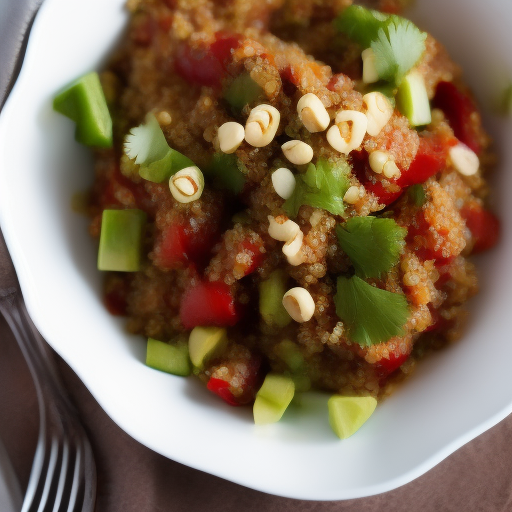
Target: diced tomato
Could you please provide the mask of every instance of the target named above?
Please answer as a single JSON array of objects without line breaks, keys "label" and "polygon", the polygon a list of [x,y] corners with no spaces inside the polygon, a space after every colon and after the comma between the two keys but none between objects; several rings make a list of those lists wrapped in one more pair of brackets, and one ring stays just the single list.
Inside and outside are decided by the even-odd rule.
[{"label": "diced tomato", "polygon": [[239,47],[242,40],[242,36],[237,34],[231,34],[223,32],[217,32],[215,42],[211,45],[210,50],[211,52],[224,67],[226,67],[232,59],[232,51]]},{"label": "diced tomato", "polygon": [[251,261],[249,265],[245,264],[243,269],[245,277],[246,276],[254,272],[255,272],[262,263],[264,258],[264,254],[260,252],[260,245],[249,240],[246,240],[240,244],[240,248],[239,252],[245,252],[251,254]]},{"label": "diced tomato", "polygon": [[373,184],[370,180],[363,184],[365,185],[366,190],[372,193],[378,198],[380,203],[386,205],[386,206],[391,204],[395,201],[402,195],[403,191],[402,189],[396,191],[392,191],[384,187],[381,181],[377,181]]},{"label": "diced tomato", "polygon": [[[206,385],[208,389],[219,396],[231,406],[238,406],[247,404],[254,401],[256,393],[261,384],[263,375],[261,371],[262,361],[260,356],[251,355],[249,359],[244,359],[226,362],[226,366],[228,370],[228,375],[226,379],[222,378],[211,377]],[[237,390],[236,396],[233,392],[232,383],[236,386]]]},{"label": "diced tomato", "polygon": [[433,106],[442,110],[446,117],[457,138],[478,154],[482,150],[477,129],[472,118],[477,109],[473,101],[469,95],[461,91],[452,82],[440,82],[437,87],[435,96],[433,102]]},{"label": "diced tomato", "polygon": [[380,378],[384,378],[388,376],[399,368],[409,358],[410,354],[402,354],[390,353],[388,359],[384,358],[375,363],[375,367],[377,368],[378,374]]},{"label": "diced tomato", "polygon": [[222,327],[235,325],[239,318],[235,305],[235,302],[229,286],[221,282],[203,282],[185,291],[181,299],[180,314],[181,322],[186,329],[192,329],[197,326],[217,326]]},{"label": "diced tomato", "polygon": [[207,384],[207,389],[218,395],[221,398],[227,403],[232,406],[237,406],[241,405],[236,400],[234,395],[230,390],[230,384],[222,379],[214,378],[210,378]]},{"label": "diced tomato", "polygon": [[445,167],[449,148],[452,143],[448,141],[443,140],[439,137],[421,137],[420,144],[417,155],[411,164],[408,170],[402,172],[400,178],[395,182],[403,188],[418,184],[424,183],[429,178],[435,175]]},{"label": "diced tomato", "polygon": [[472,253],[478,253],[483,252],[492,248],[498,243],[500,235],[500,222],[496,216],[487,210],[484,209],[475,203],[465,207],[460,211],[461,215],[466,221],[467,226],[475,240]]},{"label": "diced tomato", "polygon": [[173,224],[166,229],[158,240],[157,243],[158,250],[155,251],[156,255],[156,259],[155,263],[160,267],[170,269],[178,267],[187,262],[188,262],[187,247],[187,237],[185,233],[185,228],[180,224]]},{"label": "diced tomato", "polygon": [[191,48],[188,44],[184,43],[178,48],[175,61],[175,71],[189,83],[216,88],[220,87],[226,72],[226,66],[229,62],[231,55],[231,50],[239,46],[240,42],[240,36],[227,36],[220,33],[215,42],[210,46],[206,46],[202,48]]},{"label": "diced tomato", "polygon": [[396,186],[390,189],[385,187],[380,180],[370,168],[366,151],[361,151],[359,152],[353,152],[351,155],[353,171],[358,179],[364,186],[367,191],[373,193],[378,198],[380,203],[385,205],[389,205],[395,201],[401,196],[403,191],[400,187],[398,190]]},{"label": "diced tomato", "polygon": [[181,223],[177,222],[168,226],[164,232],[157,239],[155,250],[155,262],[160,268],[171,269],[178,268],[188,263],[193,263],[201,267],[206,265],[210,259],[211,251],[217,240],[219,233],[219,226],[213,222],[201,224],[194,229],[188,222]]}]

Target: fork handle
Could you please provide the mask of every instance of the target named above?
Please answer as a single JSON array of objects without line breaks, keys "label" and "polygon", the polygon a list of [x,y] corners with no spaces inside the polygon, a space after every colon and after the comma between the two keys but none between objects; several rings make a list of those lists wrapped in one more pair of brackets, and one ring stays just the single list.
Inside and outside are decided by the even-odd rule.
[{"label": "fork handle", "polygon": [[29,316],[20,289],[12,288],[0,291],[0,312],[6,320],[20,348],[35,382],[38,393],[49,388],[51,392],[57,393],[70,407],[74,408],[62,387],[55,362],[46,344],[32,322]]}]

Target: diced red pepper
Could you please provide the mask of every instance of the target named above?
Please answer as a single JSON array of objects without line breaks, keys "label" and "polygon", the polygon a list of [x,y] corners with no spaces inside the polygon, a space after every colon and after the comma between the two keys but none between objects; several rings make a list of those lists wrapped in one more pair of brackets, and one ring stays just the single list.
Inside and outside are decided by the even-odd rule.
[{"label": "diced red pepper", "polygon": [[403,364],[406,362],[410,355],[409,353],[403,354],[397,354],[393,352],[389,354],[389,359],[383,358],[376,363],[375,364],[380,379],[384,378],[388,376],[399,368]]},{"label": "diced red pepper", "polygon": [[158,240],[157,242],[156,259],[155,263],[162,268],[171,269],[176,268],[188,262],[187,247],[187,238],[184,227],[180,224],[173,224],[166,229]]},{"label": "diced red pepper", "polygon": [[251,256],[251,262],[248,264],[244,264],[243,273],[244,271],[244,277],[256,271],[262,263],[264,259],[264,254],[260,252],[260,245],[254,243],[249,240],[246,240],[240,244],[239,252],[248,252]]},{"label": "diced red pepper", "polygon": [[461,91],[452,82],[440,82],[437,87],[435,96],[433,102],[433,106],[443,111],[456,137],[470,148],[478,155],[482,149],[479,138],[478,130],[472,118],[477,111],[475,104],[469,95]]},{"label": "diced red pepper", "polygon": [[178,48],[175,61],[175,71],[183,78],[190,83],[198,85],[216,88],[220,87],[226,72],[226,67],[231,57],[231,50],[240,46],[240,36],[229,36],[219,33],[216,40],[212,45],[201,48],[191,48],[188,44],[184,43]]},{"label": "diced red pepper", "polygon": [[381,181],[377,181],[373,184],[371,181],[367,181],[364,185],[367,191],[372,193],[379,199],[379,203],[386,205],[386,206],[391,204],[395,201],[402,195],[403,191],[402,189],[396,191],[392,191],[384,187]]},{"label": "diced red pepper", "polygon": [[480,253],[492,248],[498,243],[500,235],[500,222],[496,216],[487,210],[484,209],[475,203],[464,207],[460,212],[462,217],[466,220],[466,224],[475,240],[472,253]]},{"label": "diced red pepper", "polygon": [[236,308],[234,299],[229,286],[221,282],[203,282],[185,291],[181,299],[180,314],[180,319],[183,326],[187,329],[192,329],[197,326],[217,326],[221,327],[232,326],[236,324],[239,318]]},{"label": "diced red pepper", "polygon": [[424,183],[427,179],[441,171],[445,167],[450,145],[454,145],[452,141],[443,140],[439,137],[422,137],[420,140],[420,145],[416,156],[408,170],[402,172],[396,183],[403,188],[418,184]]},{"label": "diced red pepper", "polygon": [[280,75],[282,82],[283,91],[286,95],[290,97],[294,95],[297,90],[299,84],[299,80],[295,73],[293,68],[290,66],[288,66],[280,71]]},{"label": "diced red pepper", "polygon": [[214,378],[210,378],[207,384],[207,389],[218,395],[221,398],[227,403],[232,406],[237,406],[241,405],[236,400],[234,395],[230,390],[230,384],[222,379]]}]

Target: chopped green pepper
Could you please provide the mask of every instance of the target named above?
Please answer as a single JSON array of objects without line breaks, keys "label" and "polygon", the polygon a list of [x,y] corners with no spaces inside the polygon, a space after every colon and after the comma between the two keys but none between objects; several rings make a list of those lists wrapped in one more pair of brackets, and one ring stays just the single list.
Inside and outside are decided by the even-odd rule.
[{"label": "chopped green pepper", "polygon": [[94,72],[86,75],[77,80],[56,96],[53,102],[54,110],[73,120],[76,124],[75,139],[84,145],[104,148],[112,147],[113,142],[112,133],[112,122],[98,74]]},{"label": "chopped green pepper", "polygon": [[134,272],[139,270],[140,266],[142,239],[146,218],[146,214],[140,210],[134,209],[129,210],[104,210],[103,212],[98,259],[98,270],[105,271]]}]

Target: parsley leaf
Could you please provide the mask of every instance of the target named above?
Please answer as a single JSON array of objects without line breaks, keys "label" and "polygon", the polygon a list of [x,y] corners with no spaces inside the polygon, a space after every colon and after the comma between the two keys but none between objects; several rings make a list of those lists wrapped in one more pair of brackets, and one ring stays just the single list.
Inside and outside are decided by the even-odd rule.
[{"label": "parsley leaf", "polygon": [[316,165],[310,163],[305,174],[300,175],[296,175],[296,186],[293,195],[284,203],[284,209],[290,217],[296,217],[301,206],[306,205],[327,210],[332,214],[342,216],[344,213],[344,207],[343,198],[349,187],[349,182],[347,177],[350,172],[350,167],[346,160],[340,159],[336,164],[332,165],[324,159],[319,159]]},{"label": "parsley leaf", "polygon": [[342,226],[337,226],[336,230],[340,246],[349,257],[356,270],[357,275],[366,278],[379,278],[388,271],[398,262],[400,253],[405,243],[406,229],[401,227],[392,219],[369,216],[365,217],[352,217]]},{"label": "parsley leaf", "polygon": [[350,6],[342,12],[334,22],[337,30],[345,34],[364,48],[372,48],[375,54],[377,69],[380,79],[390,82],[398,86],[407,73],[414,67],[421,57],[425,50],[425,41],[427,34],[421,31],[410,21],[397,15],[389,15],[359,6]]},{"label": "parsley leaf", "polygon": [[347,326],[351,340],[363,347],[367,347],[387,341],[393,337],[404,335],[404,326],[409,316],[409,307],[405,296],[400,294],[386,291],[373,286],[356,276],[349,278],[339,277],[337,283],[337,293],[334,297],[337,315]]},{"label": "parsley leaf", "polygon": [[414,67],[421,57],[425,50],[425,41],[427,34],[421,31],[410,21],[400,18],[399,21],[393,20],[385,29],[381,28],[379,31],[377,40],[371,42],[371,47],[375,54],[375,59],[378,75],[382,79],[399,85],[408,72]]},{"label": "parsley leaf", "polygon": [[125,139],[124,148],[125,153],[130,159],[135,159],[135,163],[140,165],[139,173],[142,178],[157,183],[163,182],[181,169],[195,165],[191,160],[179,152],[169,147],[167,141],[155,116],[150,113],[146,119],[146,123],[132,129]]}]

